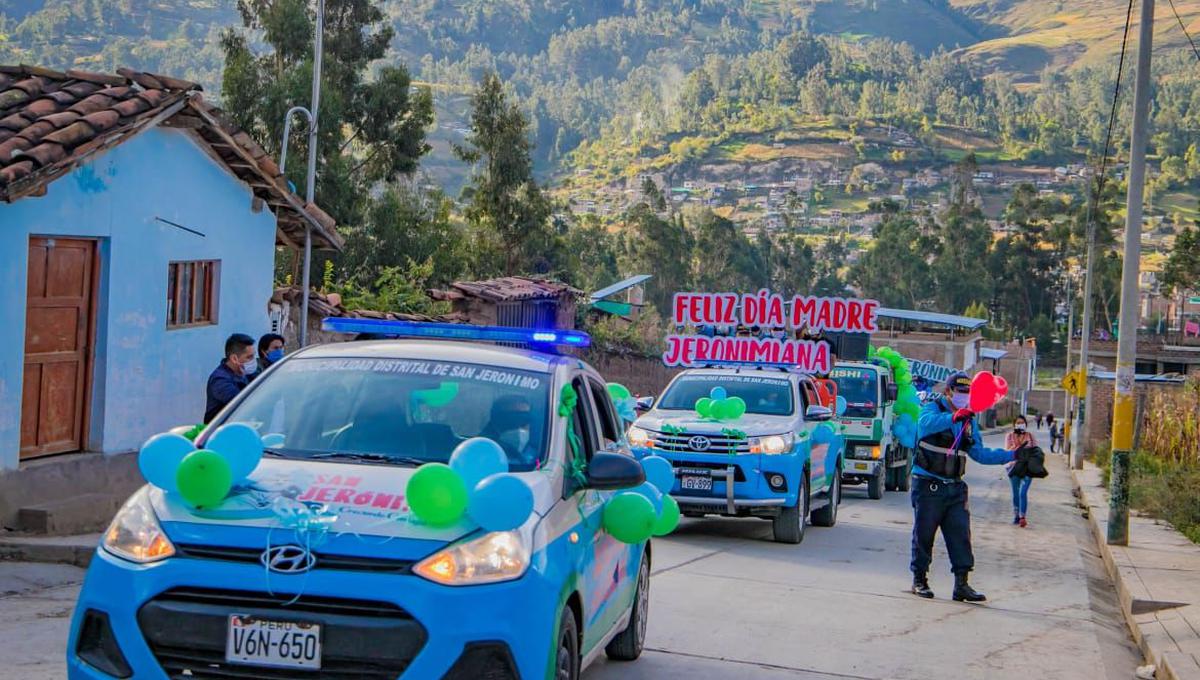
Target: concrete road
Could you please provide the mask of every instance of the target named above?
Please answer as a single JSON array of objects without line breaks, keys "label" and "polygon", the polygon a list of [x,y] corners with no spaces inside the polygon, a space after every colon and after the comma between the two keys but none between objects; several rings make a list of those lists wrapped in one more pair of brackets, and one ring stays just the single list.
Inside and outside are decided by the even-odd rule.
[{"label": "concrete road", "polygon": [[[1032,485],[1028,529],[1011,525],[1011,490],[1003,468],[969,464],[973,537],[977,568],[971,582],[990,598],[985,607],[951,602],[952,578],[940,536],[930,581],[938,598],[928,602],[906,592],[912,580],[908,569],[912,510],[907,493],[887,493],[882,501],[867,500],[864,487],[849,487],[835,528],[809,528],[801,546],[771,543],[770,523],[760,520],[686,520],[675,536],[656,541],[647,654],[635,664],[601,663],[587,674],[589,680],[641,678],[658,680],[739,679],[909,678],[923,680],[1001,679],[1127,680],[1141,660],[1129,637],[1091,537],[1076,508],[1062,456],[1049,455],[1050,477]],[[990,437],[987,444],[1001,446],[1000,437]]]},{"label": "concrete road", "polygon": [[[648,650],[637,663],[600,662],[585,674],[586,680],[778,680],[846,678],[944,680],[985,679],[1128,680],[1139,662],[1116,607],[1114,590],[1104,575],[1091,538],[1074,504],[1061,456],[1050,457],[1051,478],[1036,481],[1031,492],[1030,528],[1011,526],[1010,489],[1002,468],[971,465],[973,528],[977,566],[973,583],[991,599],[985,607],[950,602],[951,578],[940,541],[931,580],[938,599],[925,602],[907,593],[911,511],[907,494],[887,493],[882,501],[867,500],[864,487],[849,487],[835,528],[810,528],[803,544],[794,547],[770,542],[770,524],[760,520],[686,520],[676,535],[656,542]],[[0,562],[0,638],[5,644],[0,679],[45,680],[64,678],[63,652],[70,613],[83,572],[73,567]]]}]

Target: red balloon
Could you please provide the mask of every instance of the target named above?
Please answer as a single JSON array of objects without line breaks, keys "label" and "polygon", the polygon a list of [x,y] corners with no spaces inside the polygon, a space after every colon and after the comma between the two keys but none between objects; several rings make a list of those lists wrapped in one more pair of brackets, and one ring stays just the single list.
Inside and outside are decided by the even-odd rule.
[{"label": "red balloon", "polygon": [[970,410],[976,413],[981,413],[995,406],[1006,396],[1008,388],[1006,380],[1001,376],[985,371],[981,371],[972,379],[969,403]]}]

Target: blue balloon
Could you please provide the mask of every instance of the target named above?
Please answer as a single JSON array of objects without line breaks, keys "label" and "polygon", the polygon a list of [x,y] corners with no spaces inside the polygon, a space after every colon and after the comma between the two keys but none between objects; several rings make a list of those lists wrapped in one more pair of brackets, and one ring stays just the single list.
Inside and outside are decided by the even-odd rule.
[{"label": "blue balloon", "polygon": [[663,502],[663,494],[654,485],[649,482],[645,482],[640,485],[629,490],[630,491],[644,496],[651,502],[655,509],[656,516],[662,512]]},{"label": "blue balloon", "polygon": [[483,529],[489,531],[507,531],[515,529],[523,525],[533,511],[534,502],[533,493],[529,486],[517,476],[506,472],[489,476],[478,483],[471,492],[468,504],[468,513],[471,519]]},{"label": "blue balloon", "polygon": [[493,440],[485,437],[475,437],[464,441],[456,447],[449,460],[449,466],[462,477],[468,491],[474,489],[481,481],[490,476],[508,472],[509,466],[507,455],[502,447]]},{"label": "blue balloon", "polygon": [[614,404],[618,413],[622,420],[631,423],[637,419],[636,408],[637,401],[636,398],[632,397],[618,400]]},{"label": "blue balloon", "polygon": [[283,446],[285,442],[285,435],[278,433],[273,433],[262,436],[262,445],[267,448],[278,448]]},{"label": "blue balloon", "polygon": [[847,402],[845,398],[839,395],[836,399],[836,415],[840,416],[844,414],[846,410],[847,406]]},{"label": "blue balloon", "polygon": [[832,427],[827,423],[822,423],[815,428],[812,433],[812,438],[815,443],[822,444],[826,444],[831,442],[835,439],[836,435]]},{"label": "blue balloon", "polygon": [[669,494],[675,483],[675,475],[674,470],[670,462],[661,456],[651,455],[642,459],[642,465],[645,472],[646,480],[660,491],[660,493]]},{"label": "blue balloon", "polygon": [[712,388],[710,392],[710,398],[714,400],[718,400],[727,398],[727,392],[725,388],[720,386]]},{"label": "blue balloon", "polygon": [[223,457],[229,465],[232,479],[235,483],[247,477],[257,466],[263,455],[263,440],[254,428],[244,423],[230,423],[220,427],[205,442],[204,448],[214,451]]},{"label": "blue balloon", "polygon": [[196,450],[192,442],[181,435],[172,433],[164,433],[152,437],[145,442],[139,452],[138,465],[143,477],[152,485],[168,492],[177,492],[176,475],[180,463],[188,454]]}]

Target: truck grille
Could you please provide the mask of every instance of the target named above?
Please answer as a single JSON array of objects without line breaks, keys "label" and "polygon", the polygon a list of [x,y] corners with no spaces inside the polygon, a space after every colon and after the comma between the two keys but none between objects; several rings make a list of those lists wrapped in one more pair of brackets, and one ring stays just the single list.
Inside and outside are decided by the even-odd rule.
[{"label": "truck grille", "polygon": [[[662,433],[654,433],[655,448],[663,451],[714,454],[730,454],[731,445],[736,454],[747,454],[751,451],[748,439],[734,440],[724,435],[715,434],[686,433],[677,435]],[[698,447],[700,437],[708,441],[708,447]]]}]

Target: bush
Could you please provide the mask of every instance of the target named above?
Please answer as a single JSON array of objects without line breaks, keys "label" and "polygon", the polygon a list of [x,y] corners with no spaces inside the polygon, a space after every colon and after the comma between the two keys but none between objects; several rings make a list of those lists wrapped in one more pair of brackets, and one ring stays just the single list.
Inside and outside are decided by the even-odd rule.
[{"label": "bush", "polygon": [[[1192,463],[1179,463],[1156,455],[1145,450],[1139,450],[1130,459],[1130,503],[1131,507],[1153,517],[1167,522],[1195,543],[1200,543],[1200,465]],[[1091,458],[1101,468],[1103,484],[1108,487],[1111,477],[1111,448],[1108,442],[1093,451]]]}]

